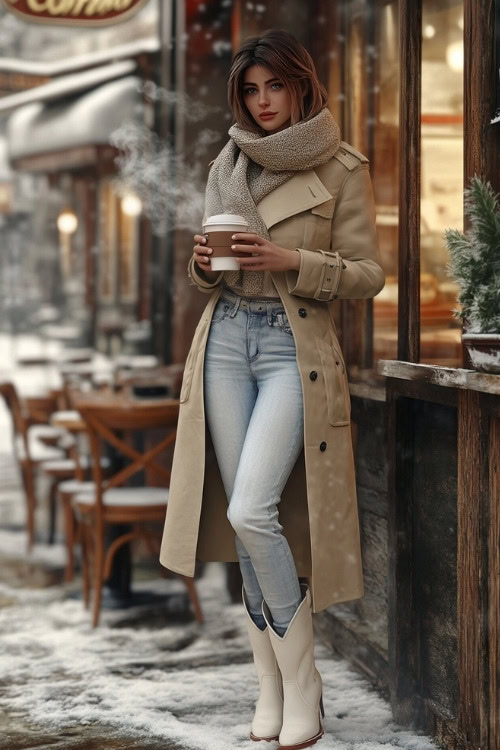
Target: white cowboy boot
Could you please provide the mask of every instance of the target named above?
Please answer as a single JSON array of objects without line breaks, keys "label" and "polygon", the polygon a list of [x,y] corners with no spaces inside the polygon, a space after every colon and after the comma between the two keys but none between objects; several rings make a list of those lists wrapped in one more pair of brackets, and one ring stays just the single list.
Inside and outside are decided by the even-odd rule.
[{"label": "white cowboy boot", "polygon": [[282,726],[283,708],[283,697],[282,682],[276,659],[270,640],[268,626],[263,632],[252,619],[249,612],[244,587],[242,587],[242,596],[244,607],[247,617],[247,627],[259,683],[260,691],[251,728],[250,738],[255,741],[263,740],[268,741],[277,740]]},{"label": "white cowboy boot", "polygon": [[297,750],[314,745],[324,733],[320,717],[320,709],[324,719],[322,696],[322,680],[314,661],[314,642],[310,591],[307,584],[301,584],[301,589],[304,595],[284,635],[280,637],[272,627],[272,615],[264,600],[262,609],[268,628],[271,644],[275,654],[282,677],[284,698],[283,723],[279,738],[279,750]]}]

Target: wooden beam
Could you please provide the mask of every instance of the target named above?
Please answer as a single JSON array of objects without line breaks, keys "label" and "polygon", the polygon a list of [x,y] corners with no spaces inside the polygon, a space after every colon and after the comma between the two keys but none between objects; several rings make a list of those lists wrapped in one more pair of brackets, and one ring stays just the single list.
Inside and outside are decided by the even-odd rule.
[{"label": "wooden beam", "polygon": [[500,123],[491,126],[491,120],[495,114],[495,99],[496,77],[499,73],[495,70],[494,49],[494,0],[464,0],[464,185],[468,185],[471,177],[475,174],[490,181],[495,191],[500,191],[500,172],[499,168],[500,148]]},{"label": "wooden beam", "polygon": [[421,99],[421,44],[422,0],[401,0],[399,12],[400,70],[399,149],[399,224],[398,233],[399,255],[398,284],[398,359],[418,363],[420,356],[420,154],[421,150],[420,135]]},{"label": "wooden beam", "polygon": [[490,419],[489,461],[490,501],[489,558],[488,566],[489,572],[489,701],[490,706],[489,725],[489,748],[500,748],[500,418],[496,416]]},{"label": "wooden beam", "polygon": [[458,681],[459,685],[458,706],[458,726],[471,748],[494,748],[488,742],[488,715],[489,711],[488,668],[488,528],[489,518],[488,455],[488,416],[481,406],[481,393],[459,389],[458,394],[458,469],[457,546],[457,617]]}]

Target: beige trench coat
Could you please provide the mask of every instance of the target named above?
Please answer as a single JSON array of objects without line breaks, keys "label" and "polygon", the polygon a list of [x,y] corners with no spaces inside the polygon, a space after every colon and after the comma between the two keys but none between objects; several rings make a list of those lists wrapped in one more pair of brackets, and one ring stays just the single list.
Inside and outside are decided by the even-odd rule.
[{"label": "beige trench coat", "polygon": [[[300,252],[300,270],[272,273],[295,339],[297,360],[302,383],[304,408],[304,447],[286,484],[279,507],[280,522],[293,554],[298,574],[309,578],[314,613],[332,604],[361,597],[364,593],[350,416],[350,400],[346,370],[335,327],[331,300],[374,297],[384,286],[384,274],[379,263],[374,202],[367,158],[342,141],[338,152],[327,163],[309,171],[299,172],[257,204],[274,244]],[[222,274],[213,282],[206,281],[192,257],[187,271],[193,283],[210,296],[194,334],[185,367],[180,397],[181,404],[160,561],[167,569],[193,577],[196,558],[206,561],[236,561],[235,534],[226,516],[228,505],[204,413],[203,382],[204,354],[213,312],[220,295]]]}]

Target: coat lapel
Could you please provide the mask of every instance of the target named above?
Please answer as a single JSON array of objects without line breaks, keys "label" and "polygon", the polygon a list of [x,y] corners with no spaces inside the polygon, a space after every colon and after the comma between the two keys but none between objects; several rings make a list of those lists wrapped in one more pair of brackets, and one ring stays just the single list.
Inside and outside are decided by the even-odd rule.
[{"label": "coat lapel", "polygon": [[257,204],[257,210],[263,219],[268,230],[275,224],[297,213],[307,210],[327,201],[333,197],[319,178],[316,172],[312,169],[304,172],[297,172],[287,181],[272,191]]}]

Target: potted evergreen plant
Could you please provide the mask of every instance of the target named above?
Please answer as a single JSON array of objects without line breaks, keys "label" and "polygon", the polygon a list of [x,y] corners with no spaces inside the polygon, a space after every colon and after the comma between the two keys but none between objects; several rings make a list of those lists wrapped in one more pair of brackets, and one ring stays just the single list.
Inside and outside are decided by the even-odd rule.
[{"label": "potted evergreen plant", "polygon": [[500,210],[498,196],[493,190],[489,182],[485,183],[477,175],[472,178],[470,186],[464,191],[465,201],[464,210],[470,221],[470,227],[465,234],[456,229],[447,229],[444,234],[451,260],[447,267],[449,274],[459,285],[458,301],[462,309],[453,309],[453,314],[464,323],[462,339],[468,349],[473,367],[481,371],[500,374]]}]

